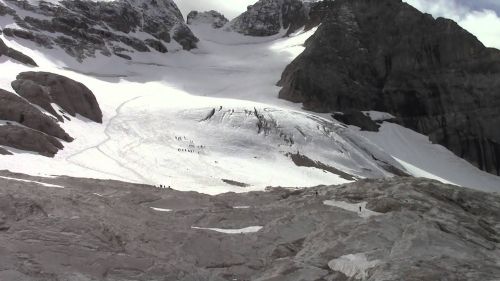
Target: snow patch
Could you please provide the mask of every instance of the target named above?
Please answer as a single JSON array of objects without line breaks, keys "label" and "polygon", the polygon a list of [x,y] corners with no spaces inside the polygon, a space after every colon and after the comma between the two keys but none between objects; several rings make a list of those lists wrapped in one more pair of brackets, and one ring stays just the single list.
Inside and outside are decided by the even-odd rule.
[{"label": "snow patch", "polygon": [[61,188],[65,188],[64,187],[59,185],[49,184],[41,182],[29,180],[22,179],[9,177],[1,176],[0,177],[0,178],[22,182],[33,183],[47,187]]},{"label": "snow patch", "polygon": [[163,212],[170,212],[173,210],[169,209],[159,208],[153,207],[149,207],[152,209],[156,211]]},{"label": "snow patch", "polygon": [[[348,211],[357,213],[358,215],[359,216],[363,218],[367,218],[372,216],[381,215],[381,213],[375,212],[370,210],[366,208],[367,202],[363,202],[354,204],[341,201],[329,200],[325,200],[322,204],[329,206],[337,207]],[[361,206],[361,210],[360,212],[360,208]]]},{"label": "snow patch", "polygon": [[365,137],[395,159],[413,176],[435,179],[445,183],[453,184],[489,192],[496,192],[500,191],[500,177],[495,176],[480,170],[465,160],[457,156],[443,146],[431,143],[428,137],[396,124],[384,122],[377,133],[372,132],[360,131],[359,134]]},{"label": "snow patch", "polygon": [[331,260],[328,264],[331,270],[341,272],[345,275],[352,278],[364,280],[367,276],[367,270],[376,266],[381,262],[377,260],[368,261],[366,255],[363,253],[359,253],[357,254],[350,254],[342,256],[336,259]]},{"label": "snow patch", "polygon": [[369,117],[374,121],[382,121],[389,120],[397,118],[391,114],[386,112],[374,111],[362,111],[362,113]]},{"label": "snow patch", "polygon": [[194,227],[194,226],[190,228],[204,230],[209,230],[227,234],[238,234],[253,233],[257,232],[263,228],[262,226],[252,226],[244,228],[238,229],[228,229],[214,228]]}]

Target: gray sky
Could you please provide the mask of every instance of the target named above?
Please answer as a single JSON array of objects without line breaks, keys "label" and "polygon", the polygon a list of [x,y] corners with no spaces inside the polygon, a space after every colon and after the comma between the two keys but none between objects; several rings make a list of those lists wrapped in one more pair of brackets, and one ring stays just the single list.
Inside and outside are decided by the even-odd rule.
[{"label": "gray sky", "polygon": [[[431,14],[435,17],[443,17],[450,18],[458,22],[464,28],[478,37],[486,46],[500,48],[500,0],[404,0],[418,9]],[[191,10],[204,11],[214,9],[224,14],[228,19],[232,19],[246,10],[246,7],[256,2],[258,0],[173,0],[176,2],[185,17]]]},{"label": "gray sky", "polygon": [[446,17],[454,20],[464,28],[475,35],[484,44],[489,47],[494,47],[500,49],[500,0],[404,0],[418,9],[431,14],[435,17]]},{"label": "gray sky", "polygon": [[174,0],[185,17],[190,11],[194,10],[201,11],[216,10],[220,12],[225,15],[228,19],[232,19],[240,14],[245,11],[247,6],[255,3],[258,0]]}]

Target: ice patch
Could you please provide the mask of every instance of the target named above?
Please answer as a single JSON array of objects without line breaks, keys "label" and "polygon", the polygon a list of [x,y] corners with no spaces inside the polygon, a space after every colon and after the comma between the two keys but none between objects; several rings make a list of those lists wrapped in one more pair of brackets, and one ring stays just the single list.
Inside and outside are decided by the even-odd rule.
[{"label": "ice patch", "polygon": [[190,228],[194,229],[209,230],[227,234],[236,234],[253,233],[257,232],[262,229],[262,226],[252,226],[240,229],[226,229],[216,228],[212,228],[194,227],[194,226]]},{"label": "ice patch", "polygon": [[[325,206],[326,205],[341,208],[348,211],[357,213],[360,217],[366,218],[377,215],[381,215],[381,213],[375,212],[370,210],[366,208],[367,202],[363,202],[354,204],[341,201],[329,200],[327,200],[323,202]],[[360,212],[360,208],[361,206],[361,210]]]},{"label": "ice patch", "polygon": [[45,183],[36,181],[22,179],[9,177],[1,176],[0,177],[0,178],[22,182],[34,183],[37,184],[47,187],[64,188],[63,186],[50,184]]},{"label": "ice patch", "polygon": [[374,121],[382,121],[389,120],[397,118],[389,113],[376,111],[363,111],[362,113],[369,117]]},{"label": "ice patch", "polygon": [[327,265],[334,271],[342,272],[345,275],[349,277],[353,277],[356,279],[362,279],[364,280],[367,276],[366,271],[369,269],[374,267],[381,262],[378,260],[368,261],[364,253],[360,253],[356,254],[350,254],[342,256],[336,259],[331,260]]}]

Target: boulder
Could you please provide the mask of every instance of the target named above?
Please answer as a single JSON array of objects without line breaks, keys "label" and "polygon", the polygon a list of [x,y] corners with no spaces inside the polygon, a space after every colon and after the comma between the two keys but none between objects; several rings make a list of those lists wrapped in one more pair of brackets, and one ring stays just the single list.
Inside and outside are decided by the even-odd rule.
[{"label": "boulder", "polygon": [[48,157],[53,157],[63,146],[60,141],[53,137],[27,127],[12,125],[4,125],[0,127],[0,145],[11,147],[22,150],[32,151]]},{"label": "boulder", "polygon": [[44,114],[37,108],[29,103],[24,99],[10,92],[0,89],[0,119],[16,122],[22,125],[60,139],[70,142],[73,140],[57,123],[56,119],[50,117]]},{"label": "boulder", "polygon": [[51,104],[53,101],[47,89],[41,86],[35,82],[31,80],[16,80],[11,83],[12,88],[16,91],[17,95],[18,94],[30,102],[39,106],[51,114],[55,117],[60,121],[63,122],[64,120],[54,109]]},{"label": "boulder", "polygon": [[[20,95],[31,98],[29,100],[35,103],[43,103],[46,107],[48,103],[56,103],[69,114],[72,116],[78,114],[95,122],[102,123],[102,112],[96,99],[93,93],[83,84],[63,76],[46,72],[23,72],[18,75],[16,80],[12,83],[13,88],[19,91]],[[34,97],[37,95],[41,96],[38,98]]]},{"label": "boulder", "polygon": [[331,112],[351,110],[374,110],[391,113],[405,126],[429,136],[432,141],[443,145],[483,170],[500,175],[500,115],[500,51],[487,48],[472,35],[450,20],[440,18],[436,19],[398,0],[338,0],[330,3],[315,17],[322,23],[315,34],[307,40],[305,51],[286,68],[278,85],[282,86],[279,96],[290,101],[303,103],[304,108],[319,112]]}]

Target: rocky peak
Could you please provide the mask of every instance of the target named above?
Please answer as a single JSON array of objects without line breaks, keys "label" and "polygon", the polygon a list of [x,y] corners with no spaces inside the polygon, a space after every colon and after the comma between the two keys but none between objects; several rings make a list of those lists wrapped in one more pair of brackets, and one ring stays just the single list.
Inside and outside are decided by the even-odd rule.
[{"label": "rocky peak", "polygon": [[0,14],[9,15],[18,27],[14,28],[8,27],[3,29],[4,34],[9,37],[15,37],[32,41],[38,45],[47,48],[60,47],[81,62],[88,57],[93,57],[97,54],[108,56],[114,54],[124,58],[130,59],[130,54],[137,52],[147,52],[156,51],[164,53],[168,50],[165,44],[174,40],[187,50],[195,48],[198,40],[184,22],[181,12],[172,0],[133,0],[99,1],[81,0],[71,1],[65,0],[58,2],[35,1],[29,2],[18,0],[9,0],[0,5]]},{"label": "rocky peak", "polygon": [[204,12],[192,11],[188,14],[187,19],[187,24],[190,25],[208,24],[209,25],[216,29],[221,28],[229,22],[227,18],[223,15],[216,11],[212,10],[210,11]]},{"label": "rocky peak", "polygon": [[242,14],[230,22],[230,29],[245,35],[256,36],[269,36],[278,34],[282,29],[287,30],[288,34],[292,33],[301,27],[304,26],[308,18],[308,5],[299,0],[261,0],[254,4],[255,5],[248,6],[247,11]]},{"label": "rocky peak", "polygon": [[498,113],[500,109],[500,51],[484,47],[477,38],[460,27],[453,21],[424,14],[400,0],[338,0],[330,3],[326,10],[317,17],[322,23],[317,32],[306,42],[306,50],[286,68],[279,83],[283,88],[280,93],[281,98],[303,103],[305,108],[316,111],[375,110],[389,112],[398,118],[401,124],[430,136],[432,141],[443,145],[483,170],[500,175],[500,134],[497,129],[500,124]]}]

